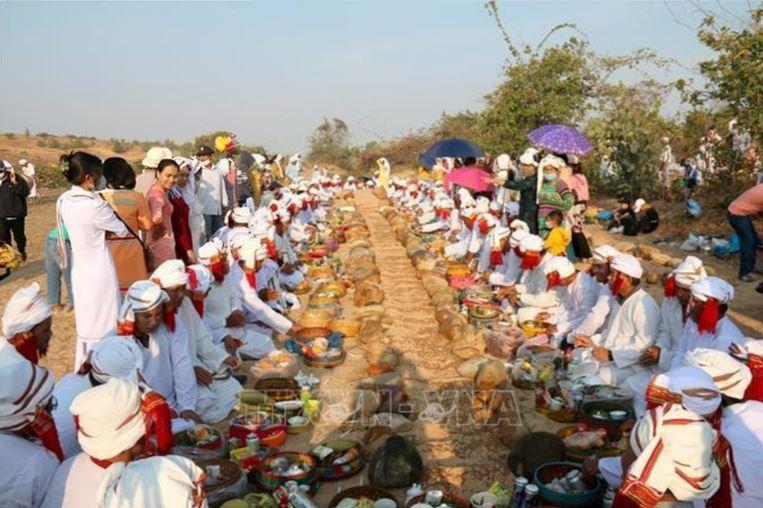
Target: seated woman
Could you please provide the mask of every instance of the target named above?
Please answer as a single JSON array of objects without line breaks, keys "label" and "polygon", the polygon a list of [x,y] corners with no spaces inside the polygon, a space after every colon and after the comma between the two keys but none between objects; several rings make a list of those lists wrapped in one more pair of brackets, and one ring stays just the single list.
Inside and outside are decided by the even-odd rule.
[{"label": "seated woman", "polygon": [[642,199],[637,199],[634,205],[634,211],[636,212],[638,219],[638,229],[640,233],[646,234],[655,231],[659,225],[660,220],[659,215],[653,206]]},{"label": "seated woman", "polygon": [[618,209],[614,211],[613,218],[607,226],[607,230],[617,233],[621,233],[630,236],[635,236],[638,232],[638,223],[635,212],[631,206],[629,200],[624,197],[618,199],[619,206]]}]

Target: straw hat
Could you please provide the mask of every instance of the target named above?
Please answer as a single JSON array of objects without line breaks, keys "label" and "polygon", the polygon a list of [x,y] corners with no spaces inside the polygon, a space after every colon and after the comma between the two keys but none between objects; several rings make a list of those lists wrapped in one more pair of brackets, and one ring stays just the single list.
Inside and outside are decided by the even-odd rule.
[{"label": "straw hat", "polygon": [[170,149],[163,147],[156,146],[150,148],[147,152],[145,157],[142,161],[143,167],[151,169],[156,169],[162,159],[172,159],[172,153]]}]

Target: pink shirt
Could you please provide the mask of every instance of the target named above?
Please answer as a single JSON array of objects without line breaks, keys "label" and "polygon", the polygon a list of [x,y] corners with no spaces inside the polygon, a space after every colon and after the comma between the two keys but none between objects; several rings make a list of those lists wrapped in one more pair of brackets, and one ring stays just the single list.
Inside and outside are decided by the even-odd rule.
[{"label": "pink shirt", "polygon": [[763,212],[763,183],[754,186],[743,193],[729,205],[728,210],[729,214],[743,216],[754,215]]},{"label": "pink shirt", "polygon": [[589,194],[589,189],[587,179],[584,174],[572,174],[569,179],[568,186],[575,192],[578,201],[588,201],[590,197]]}]

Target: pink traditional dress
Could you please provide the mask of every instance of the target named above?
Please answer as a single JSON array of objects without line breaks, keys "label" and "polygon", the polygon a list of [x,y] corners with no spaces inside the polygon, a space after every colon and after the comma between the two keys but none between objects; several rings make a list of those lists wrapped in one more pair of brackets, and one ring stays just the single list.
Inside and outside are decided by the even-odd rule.
[{"label": "pink traditional dress", "polygon": [[163,234],[159,237],[155,239],[153,231],[148,231],[146,244],[149,251],[149,270],[152,271],[167,260],[176,259],[175,246],[175,241],[172,224],[172,217],[173,207],[167,195],[167,191],[157,184],[153,184],[147,194],[147,198],[152,224],[163,226],[164,230]]}]

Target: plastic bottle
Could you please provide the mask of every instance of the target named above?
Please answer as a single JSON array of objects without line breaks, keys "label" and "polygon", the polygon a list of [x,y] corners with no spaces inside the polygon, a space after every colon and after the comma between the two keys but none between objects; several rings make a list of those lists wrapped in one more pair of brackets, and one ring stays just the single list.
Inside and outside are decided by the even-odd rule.
[{"label": "plastic bottle", "polygon": [[536,501],[536,498],[539,492],[538,486],[534,484],[528,484],[524,490],[524,498],[522,502],[521,508],[526,508],[534,506]]},{"label": "plastic bottle", "polygon": [[525,489],[528,484],[527,478],[521,476],[516,478],[514,484],[514,488],[509,508],[521,508],[524,498],[524,493]]}]

